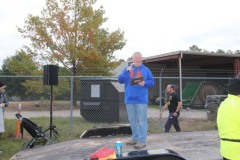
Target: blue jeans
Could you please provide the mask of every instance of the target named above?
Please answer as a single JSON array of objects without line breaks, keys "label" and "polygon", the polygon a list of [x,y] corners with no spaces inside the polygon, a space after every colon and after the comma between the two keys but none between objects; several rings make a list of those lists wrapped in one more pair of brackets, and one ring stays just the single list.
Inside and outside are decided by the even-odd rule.
[{"label": "blue jeans", "polygon": [[132,133],[132,140],[137,141],[142,144],[146,144],[147,133],[148,127],[147,120],[147,116],[148,104],[126,104],[127,111],[128,117],[129,122],[131,127]]}]

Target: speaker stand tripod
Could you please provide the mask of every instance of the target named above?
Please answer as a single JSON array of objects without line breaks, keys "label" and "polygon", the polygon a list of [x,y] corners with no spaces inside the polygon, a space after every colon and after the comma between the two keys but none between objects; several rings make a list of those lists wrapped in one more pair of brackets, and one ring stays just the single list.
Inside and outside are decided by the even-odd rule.
[{"label": "speaker stand tripod", "polygon": [[57,131],[57,128],[54,124],[53,126],[52,119],[53,121],[52,115],[52,111],[53,97],[53,93],[52,95],[53,90],[53,86],[51,84],[51,93],[50,98],[51,96],[50,101],[50,125],[48,129],[46,130],[45,131],[45,132],[49,130],[50,130],[50,138],[52,138],[52,134],[54,134],[54,138],[58,141],[59,141],[57,137],[59,135]]},{"label": "speaker stand tripod", "polygon": [[53,133],[58,142],[57,136],[58,134],[56,126],[53,125],[52,120],[53,119],[52,116],[52,111],[53,95],[53,85],[58,85],[58,71],[59,67],[55,65],[44,65],[43,68],[44,72],[43,83],[45,85],[51,85],[51,90],[50,107],[50,125],[48,129],[46,131],[50,130],[50,138],[52,138],[52,135]]}]

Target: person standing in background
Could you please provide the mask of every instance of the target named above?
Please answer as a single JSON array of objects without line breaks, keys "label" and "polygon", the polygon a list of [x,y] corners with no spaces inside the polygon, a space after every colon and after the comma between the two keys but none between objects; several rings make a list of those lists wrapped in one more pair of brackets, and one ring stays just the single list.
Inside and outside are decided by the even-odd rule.
[{"label": "person standing in background", "polygon": [[180,110],[182,106],[182,103],[179,96],[175,91],[175,89],[174,85],[170,84],[169,83],[166,90],[169,95],[167,99],[167,101],[163,108],[160,112],[160,117],[161,117],[163,112],[168,109],[169,110],[169,114],[167,120],[165,124],[165,132],[169,132],[170,129],[172,124],[177,132],[181,132],[181,129],[179,123],[178,118],[180,114]]},{"label": "person standing in background", "polygon": [[240,78],[234,78],[229,80],[228,85],[228,93],[227,97],[220,105],[218,109],[217,116],[217,124],[218,132],[220,139],[220,152],[224,160],[240,160]]},{"label": "person standing in background", "polygon": [[[8,101],[5,95],[4,96],[5,88],[6,86],[2,83],[0,81],[0,139],[4,138],[2,136],[4,135],[1,135],[5,132],[4,121],[4,111],[6,110],[3,108],[8,106]],[[4,153],[3,152],[3,150],[0,142],[0,154]]]},{"label": "person standing in background", "polygon": [[[133,64],[125,68],[122,72],[118,77],[118,82],[122,84],[124,84],[125,93],[124,102],[125,102],[129,121],[132,133],[132,139],[125,144],[129,145],[133,145],[135,149],[140,149],[146,146],[146,142],[148,127],[147,121],[148,99],[148,89],[154,86],[154,78],[151,72],[147,67],[142,64],[142,55],[140,52],[137,52],[133,53],[132,58]],[[136,81],[135,80],[135,78],[143,78],[141,79]],[[131,82],[135,81],[134,83]]]},{"label": "person standing in background", "polygon": [[0,81],[0,140],[2,136],[2,132],[3,133],[5,132],[4,121],[4,111],[5,109],[3,108],[8,106],[8,101],[4,93],[5,92],[5,88],[6,86],[2,83]]}]

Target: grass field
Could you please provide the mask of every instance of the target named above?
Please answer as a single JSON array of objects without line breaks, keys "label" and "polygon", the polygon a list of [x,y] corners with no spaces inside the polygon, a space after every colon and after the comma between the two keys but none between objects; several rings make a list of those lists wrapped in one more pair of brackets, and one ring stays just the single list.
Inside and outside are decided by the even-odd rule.
[{"label": "grass field", "polygon": [[[50,101],[48,100],[41,100],[39,101],[30,101],[12,102],[8,104],[10,105],[6,108],[6,111],[10,110],[14,110],[16,111],[18,110],[18,106],[21,105],[21,110],[24,111],[49,111],[50,107]],[[53,110],[69,110],[70,108],[70,101],[61,101],[57,100],[59,101],[53,101],[52,108],[53,106]],[[157,105],[149,105],[150,108],[159,109],[159,106]],[[79,109],[80,103],[81,102],[77,101],[77,107],[74,107],[78,109]]]},{"label": "grass field", "polygon": [[[0,159],[7,160],[20,150],[21,150],[22,146],[24,143],[29,141],[33,138],[24,129],[23,135],[23,139],[16,139],[16,133],[15,135],[16,129],[16,120],[11,120],[7,119],[6,121],[5,119],[5,125],[6,131],[2,136],[0,140],[0,147],[3,151],[3,154],[0,155]],[[58,138],[60,142],[74,139],[79,138],[82,133],[86,130],[90,128],[92,128],[97,124],[90,123],[86,121],[82,118],[75,118],[73,119],[74,123],[74,128],[73,126],[70,130],[69,125],[69,118],[54,118],[54,125],[56,125],[60,136]],[[49,118],[45,118],[43,117],[41,118],[32,118],[31,121],[38,124],[38,126],[41,126],[43,131],[49,127],[48,125],[49,123]],[[49,137],[49,131],[47,134],[48,134]],[[105,125],[107,124],[103,124],[101,125]]]}]

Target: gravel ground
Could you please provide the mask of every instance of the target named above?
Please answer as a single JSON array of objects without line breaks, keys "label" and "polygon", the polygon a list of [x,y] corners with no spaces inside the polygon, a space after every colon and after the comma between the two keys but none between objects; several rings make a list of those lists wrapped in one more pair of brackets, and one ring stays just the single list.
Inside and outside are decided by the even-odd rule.
[{"label": "gravel ground", "polygon": [[[201,118],[206,119],[207,117],[207,110],[202,110],[186,109],[182,109],[181,112],[180,117],[183,118],[197,118],[197,119]],[[50,112],[48,111],[22,111],[20,112],[23,116],[24,117],[28,118],[39,117],[48,117],[50,116]],[[70,110],[60,110],[56,111],[53,111],[53,117],[70,117],[71,113]],[[159,110],[157,109],[148,108],[148,118],[159,118]],[[15,114],[19,112],[17,111],[10,111],[6,110],[5,113],[5,118],[8,119],[16,119]],[[73,117],[77,117],[81,116],[79,110],[73,110],[72,113]],[[166,118],[168,114],[168,113],[166,110],[163,114],[163,118]]]}]

